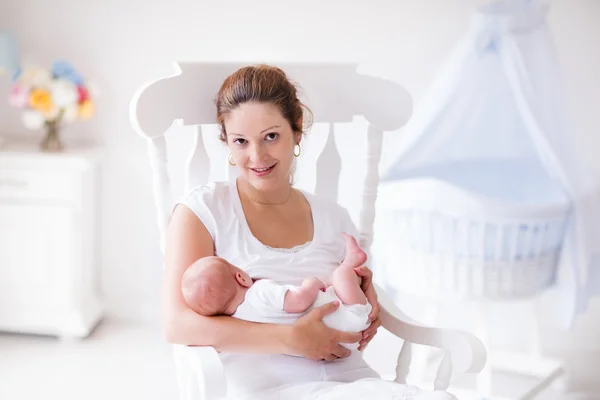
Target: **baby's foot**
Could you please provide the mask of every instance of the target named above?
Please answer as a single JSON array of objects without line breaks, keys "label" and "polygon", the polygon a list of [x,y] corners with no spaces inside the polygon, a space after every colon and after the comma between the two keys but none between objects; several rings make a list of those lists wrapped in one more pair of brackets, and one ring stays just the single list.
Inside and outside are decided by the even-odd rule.
[{"label": "baby's foot", "polygon": [[342,263],[342,266],[350,268],[355,268],[359,267],[363,265],[367,259],[367,255],[360,247],[355,238],[345,233],[341,233],[345,241],[346,253],[345,259]]}]

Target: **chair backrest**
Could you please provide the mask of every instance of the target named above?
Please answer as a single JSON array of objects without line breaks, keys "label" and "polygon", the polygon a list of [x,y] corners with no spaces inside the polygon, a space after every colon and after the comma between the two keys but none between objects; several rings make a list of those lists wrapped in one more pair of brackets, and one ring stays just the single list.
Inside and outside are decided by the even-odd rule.
[{"label": "chair backrest", "polygon": [[[407,122],[412,111],[412,101],[407,91],[399,85],[387,80],[359,73],[357,64],[276,64],[299,86],[302,102],[310,108],[314,116],[315,127],[310,136],[310,146],[303,139],[302,158],[306,168],[297,168],[304,173],[310,170],[314,173],[314,186],[308,190],[338,200],[342,159],[336,139],[340,137],[337,128],[341,126],[348,130],[348,124],[357,124],[356,118],[361,116],[366,124],[366,137],[350,145],[355,149],[362,150],[365,169],[361,186],[354,177],[352,184],[359,186],[360,202],[357,224],[360,232],[360,244],[368,254],[372,243],[376,196],[379,179],[378,168],[382,150],[383,132],[400,129]],[[222,150],[216,163],[209,158],[215,151],[207,151],[207,133],[216,139],[216,116],[214,99],[224,79],[243,65],[230,63],[176,63],[174,74],[148,83],[139,89],[131,102],[130,117],[136,132],[147,139],[153,173],[153,184],[162,246],[164,251],[164,235],[172,210],[172,181],[170,177],[167,144],[167,133],[173,125],[194,127],[185,163],[184,184],[185,189],[208,182],[212,174],[211,168],[224,169],[227,177],[226,151]],[[329,130],[323,134],[314,132],[323,123],[328,124]],[[353,158],[349,164],[357,164]]]}]

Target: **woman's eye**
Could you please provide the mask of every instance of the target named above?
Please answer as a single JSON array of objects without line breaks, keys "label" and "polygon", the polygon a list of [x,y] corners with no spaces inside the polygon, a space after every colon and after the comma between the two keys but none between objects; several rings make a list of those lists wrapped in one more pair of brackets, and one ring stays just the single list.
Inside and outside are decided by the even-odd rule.
[{"label": "woman's eye", "polygon": [[268,140],[275,140],[278,136],[278,134],[276,133],[269,133],[269,135],[268,133],[266,137],[267,139]]},{"label": "woman's eye", "polygon": [[240,139],[236,139],[235,138],[234,143],[241,145],[246,143],[245,139],[239,138]]}]

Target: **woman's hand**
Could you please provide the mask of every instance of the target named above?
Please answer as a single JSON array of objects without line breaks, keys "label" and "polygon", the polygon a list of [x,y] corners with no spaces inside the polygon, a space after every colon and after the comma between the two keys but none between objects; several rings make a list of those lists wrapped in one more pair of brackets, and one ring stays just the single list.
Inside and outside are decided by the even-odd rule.
[{"label": "woman's hand", "polygon": [[380,309],[372,277],[373,277],[372,271],[367,266],[363,266],[355,268],[355,272],[362,278],[361,287],[372,307],[372,310],[369,316],[369,320],[371,321],[371,325],[366,330],[362,332],[362,340],[360,341],[358,350],[362,351],[373,338],[377,332],[377,330],[381,324],[379,315],[380,313]]},{"label": "woman's hand", "polygon": [[339,306],[339,302],[332,302],[314,309],[297,320],[291,327],[291,332],[287,337],[288,340],[286,344],[290,354],[299,355],[314,360],[325,360],[332,361],[338,358],[343,358],[347,357],[351,354],[350,350],[340,345],[339,343],[356,343],[360,341],[362,336],[360,332],[356,333],[338,331],[330,328],[325,325],[322,320],[325,316],[335,311]]}]

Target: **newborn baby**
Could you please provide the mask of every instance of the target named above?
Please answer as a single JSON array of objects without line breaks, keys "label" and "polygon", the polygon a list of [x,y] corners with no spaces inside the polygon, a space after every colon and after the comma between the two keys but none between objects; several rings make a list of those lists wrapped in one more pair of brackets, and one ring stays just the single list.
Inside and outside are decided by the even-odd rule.
[{"label": "newborn baby", "polygon": [[[192,264],[184,273],[182,281],[182,294],[189,307],[199,314],[207,316],[220,315],[228,315],[250,321],[268,323],[294,323],[296,319],[312,309],[333,301],[339,301],[340,307],[333,313],[326,316],[322,321],[330,327],[345,332],[361,332],[371,324],[368,318],[372,307],[368,302],[360,286],[361,280],[353,269],[363,265],[367,257],[353,237],[344,233],[346,248],[346,255],[341,265],[332,273],[331,286],[314,277],[305,278],[301,286],[281,285],[269,279],[254,280],[243,270],[218,257],[205,257]],[[354,350],[359,346],[355,344],[341,344]]]}]

